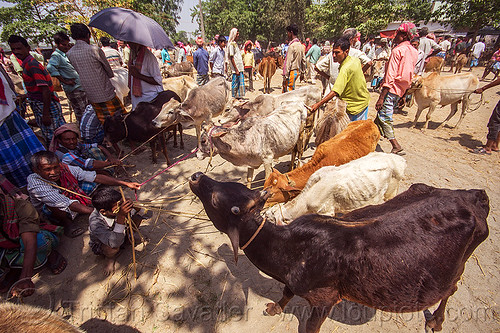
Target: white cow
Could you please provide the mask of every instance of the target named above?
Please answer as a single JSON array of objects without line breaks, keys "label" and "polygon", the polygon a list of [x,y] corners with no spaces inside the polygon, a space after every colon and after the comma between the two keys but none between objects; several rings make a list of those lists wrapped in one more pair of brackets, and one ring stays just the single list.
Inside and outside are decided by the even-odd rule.
[{"label": "white cow", "polygon": [[208,130],[205,127],[201,137],[201,157],[209,156],[211,152],[219,155],[226,160],[237,166],[244,165],[248,166],[247,180],[248,186],[252,179],[254,170],[264,163],[266,178],[272,173],[272,161],[289,153],[295,146],[299,138],[300,130],[307,116],[307,109],[303,103],[291,102],[284,104],[266,117],[251,117],[244,120],[241,125],[229,128],[213,127]]},{"label": "white cow", "polygon": [[116,96],[121,100],[122,104],[124,103],[124,98],[129,94],[128,77],[128,70],[124,68],[114,68],[113,71],[114,75],[110,80],[115,89]]},{"label": "white cow", "polygon": [[340,166],[329,166],[323,167],[312,174],[301,193],[291,201],[273,206],[266,211],[267,218],[280,224],[291,221],[305,214],[320,214],[333,216],[337,213],[344,213],[370,205],[379,204],[394,197],[397,193],[399,182],[403,177],[406,167],[406,162],[404,158],[396,154],[373,152],[365,156]]},{"label": "white cow", "polygon": [[455,127],[459,126],[465,115],[469,106],[469,99],[474,90],[478,88],[479,82],[478,78],[473,73],[464,73],[452,75],[441,76],[437,73],[432,73],[426,77],[416,76],[412,82],[412,86],[407,92],[414,93],[415,101],[418,106],[413,125],[415,127],[422,111],[428,107],[429,109],[423,129],[427,129],[432,114],[438,105],[444,106],[451,104],[451,111],[445,121],[438,126],[439,128],[446,124],[455,114],[458,109],[458,104],[462,102],[462,111],[459,119]]}]

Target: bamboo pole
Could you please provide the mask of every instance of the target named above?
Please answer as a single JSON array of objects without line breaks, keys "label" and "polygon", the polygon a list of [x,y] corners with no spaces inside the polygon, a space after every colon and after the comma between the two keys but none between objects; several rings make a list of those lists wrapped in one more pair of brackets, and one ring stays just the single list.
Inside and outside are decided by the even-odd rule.
[{"label": "bamboo pole", "polygon": [[[131,217],[129,212],[127,215],[127,220],[129,227],[131,246],[132,244],[132,254],[134,273],[134,277],[137,281],[136,266],[135,247],[135,242],[132,223]],[[122,187],[120,185],[120,190],[122,197],[123,203],[126,200],[124,194]]]}]

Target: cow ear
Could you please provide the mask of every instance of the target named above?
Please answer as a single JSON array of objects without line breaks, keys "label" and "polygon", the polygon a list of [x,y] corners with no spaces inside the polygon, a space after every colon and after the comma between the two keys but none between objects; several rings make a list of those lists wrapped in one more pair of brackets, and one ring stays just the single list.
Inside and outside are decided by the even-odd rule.
[{"label": "cow ear", "polygon": [[234,254],[235,263],[237,264],[238,259],[239,239],[239,233],[237,228],[233,226],[230,226],[227,233],[230,239],[232,246]]},{"label": "cow ear", "polygon": [[182,123],[189,122],[194,122],[194,120],[191,115],[190,115],[185,111],[182,109],[180,109],[179,114],[180,118],[180,122]]},{"label": "cow ear", "polygon": [[299,191],[300,193],[301,189],[299,189],[299,188],[288,185],[285,186],[280,189],[291,192],[295,191]]}]

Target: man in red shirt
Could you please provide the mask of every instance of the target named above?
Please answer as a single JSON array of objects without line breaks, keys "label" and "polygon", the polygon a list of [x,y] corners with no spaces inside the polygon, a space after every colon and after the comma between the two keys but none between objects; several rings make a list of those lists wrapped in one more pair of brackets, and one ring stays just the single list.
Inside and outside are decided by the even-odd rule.
[{"label": "man in red shirt", "polygon": [[43,65],[42,65],[30,55],[30,47],[25,38],[15,35],[10,35],[8,42],[14,55],[22,61],[23,72],[22,75],[28,95],[29,101],[35,117],[36,122],[48,144],[52,139],[55,129],[66,123],[64,119],[58,97],[55,95],[50,74],[47,71]]},{"label": "man in red shirt", "polygon": [[416,35],[416,28],[413,23],[410,22],[401,24],[396,33],[394,41],[397,45],[392,51],[389,60],[386,64],[385,74],[382,86],[382,91],[376,104],[377,116],[375,123],[378,127],[382,136],[388,139],[392,146],[391,152],[400,155],[405,155],[403,149],[396,139],[394,134],[393,117],[393,111],[399,100],[410,86],[418,56],[417,50],[410,44],[410,40]]}]

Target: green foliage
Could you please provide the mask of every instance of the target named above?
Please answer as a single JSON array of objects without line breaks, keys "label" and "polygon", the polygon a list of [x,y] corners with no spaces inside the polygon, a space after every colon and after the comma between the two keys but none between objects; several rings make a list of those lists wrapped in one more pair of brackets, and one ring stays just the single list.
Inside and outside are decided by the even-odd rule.
[{"label": "green foliage", "polygon": [[435,17],[442,22],[450,24],[453,27],[457,29],[465,29],[476,32],[480,29],[486,26],[490,26],[499,27],[500,23],[500,7],[498,1],[478,0],[448,0],[442,2],[440,7],[435,11]]},{"label": "green foliage", "polygon": [[11,34],[16,34],[26,38],[29,42],[37,44],[43,42],[50,45],[52,41],[53,34],[58,31],[65,30],[63,24],[54,8],[40,2],[28,0],[4,0],[16,5],[12,7],[6,7],[0,8],[0,24],[2,31],[0,38],[5,42]]}]

